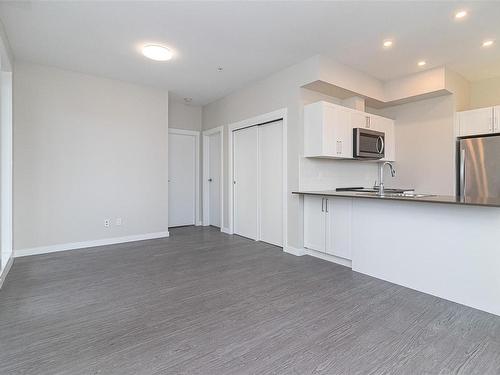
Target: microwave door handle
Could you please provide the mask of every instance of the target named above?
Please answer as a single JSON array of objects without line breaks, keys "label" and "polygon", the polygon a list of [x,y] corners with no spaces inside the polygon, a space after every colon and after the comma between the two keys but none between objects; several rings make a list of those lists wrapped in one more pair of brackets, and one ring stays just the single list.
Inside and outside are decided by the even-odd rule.
[{"label": "microwave door handle", "polygon": [[[382,137],[380,135],[377,140],[376,148],[378,153],[380,154],[381,153],[384,151],[384,141]],[[380,144],[380,149],[379,147]]]}]

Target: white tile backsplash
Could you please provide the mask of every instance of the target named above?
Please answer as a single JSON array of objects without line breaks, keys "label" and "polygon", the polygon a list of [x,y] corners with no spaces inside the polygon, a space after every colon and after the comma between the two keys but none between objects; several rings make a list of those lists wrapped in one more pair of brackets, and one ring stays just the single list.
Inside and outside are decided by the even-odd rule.
[{"label": "white tile backsplash", "polygon": [[309,190],[313,191],[318,190],[330,190],[339,187],[360,186],[367,187],[371,187],[378,178],[378,163],[374,162],[365,162],[353,160],[342,160],[328,159],[308,158],[300,157],[299,189],[305,191]]}]

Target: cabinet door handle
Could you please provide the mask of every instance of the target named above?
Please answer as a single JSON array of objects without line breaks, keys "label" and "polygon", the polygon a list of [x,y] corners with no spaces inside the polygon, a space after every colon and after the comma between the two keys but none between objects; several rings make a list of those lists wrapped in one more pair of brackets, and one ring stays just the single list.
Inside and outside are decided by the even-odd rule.
[{"label": "cabinet door handle", "polygon": [[329,199],[325,199],[326,203],[326,213],[330,212],[329,211],[328,206],[329,203]]},{"label": "cabinet door handle", "polygon": [[324,202],[325,198],[322,198],[322,202],[321,211],[324,212]]}]

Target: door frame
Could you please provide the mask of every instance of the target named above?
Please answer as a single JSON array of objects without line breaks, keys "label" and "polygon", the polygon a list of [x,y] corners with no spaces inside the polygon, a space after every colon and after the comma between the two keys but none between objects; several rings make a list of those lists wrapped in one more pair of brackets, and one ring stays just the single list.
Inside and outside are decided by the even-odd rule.
[{"label": "door frame", "polygon": [[[283,108],[275,111],[263,114],[234,123],[228,125],[228,181],[229,185],[228,190],[228,205],[229,223],[228,234],[234,234],[234,208],[233,159],[234,155],[233,144],[234,131],[245,128],[259,125],[270,122],[282,120],[283,124],[282,138],[283,158],[283,244],[283,250],[288,247],[287,225],[288,221],[287,213],[288,211],[288,189],[287,185],[288,181],[287,176],[287,108]],[[260,239],[260,223],[258,229],[258,239]]]},{"label": "door frame", "polygon": [[[195,219],[194,217],[195,225],[197,226],[201,225],[201,221],[200,214],[201,210],[200,203],[200,144],[200,131],[186,130],[182,129],[170,128],[168,130],[169,135],[171,134],[195,136]],[[168,179],[170,180],[170,174]]]},{"label": "door frame", "polygon": [[203,137],[203,214],[202,226],[206,226],[210,225],[210,206],[209,185],[208,181],[209,175],[209,151],[210,153],[209,144],[209,137],[215,134],[219,133],[220,147],[220,180],[219,184],[220,188],[220,230],[222,231],[224,220],[224,153],[224,148],[223,141],[224,127],[220,126],[215,128],[203,131],[202,133]]}]

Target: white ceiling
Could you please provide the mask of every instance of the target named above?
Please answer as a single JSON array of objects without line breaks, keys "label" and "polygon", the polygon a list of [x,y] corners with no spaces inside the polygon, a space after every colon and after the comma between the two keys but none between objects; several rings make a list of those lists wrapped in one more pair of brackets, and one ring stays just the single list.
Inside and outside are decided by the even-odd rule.
[{"label": "white ceiling", "polygon": [[[311,2],[145,2],[115,1],[111,2],[0,2],[0,15],[16,59],[50,65],[81,72],[166,88],[181,97],[193,97],[193,103],[206,104],[242,86],[316,54],[324,54],[382,80],[391,79],[422,70],[415,65],[419,59],[427,59],[429,68],[446,64],[470,80],[500,76],[500,2]],[[163,43],[176,51],[176,57],[168,63],[146,60],[137,49],[146,42]],[[460,22],[454,20],[454,11],[467,8],[469,16]],[[489,50],[480,47],[485,38],[499,39]],[[385,38],[394,38],[394,48],[385,51],[381,45]],[[222,73],[216,70],[219,66],[225,67]]]}]

